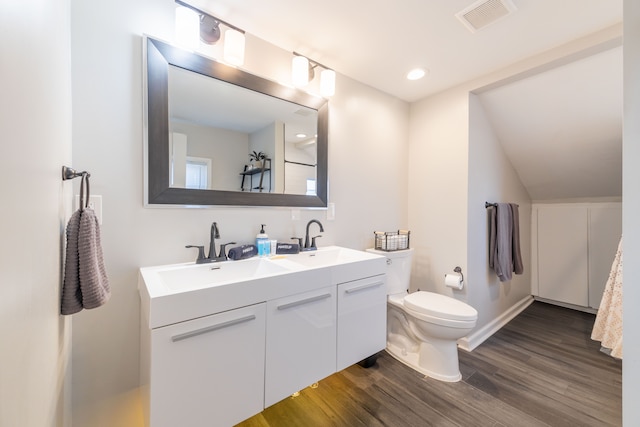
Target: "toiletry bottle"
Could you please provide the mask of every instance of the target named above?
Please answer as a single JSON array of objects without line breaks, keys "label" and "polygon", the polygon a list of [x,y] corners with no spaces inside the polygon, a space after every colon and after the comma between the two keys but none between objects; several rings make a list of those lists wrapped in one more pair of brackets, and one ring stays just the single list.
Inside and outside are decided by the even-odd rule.
[{"label": "toiletry bottle", "polygon": [[258,256],[266,256],[270,254],[270,242],[266,233],[264,229],[265,224],[261,224],[261,228],[260,232],[256,235],[256,244],[258,252]]}]

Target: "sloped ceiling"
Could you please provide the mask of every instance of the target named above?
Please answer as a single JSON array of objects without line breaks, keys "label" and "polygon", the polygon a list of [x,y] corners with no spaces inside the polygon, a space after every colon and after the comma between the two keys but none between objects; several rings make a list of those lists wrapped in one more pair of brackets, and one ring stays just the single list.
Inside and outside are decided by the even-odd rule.
[{"label": "sloped ceiling", "polygon": [[[409,102],[413,102],[504,68],[621,23],[622,19],[622,0],[511,0],[517,9],[515,13],[475,33],[464,27],[454,15],[473,4],[475,0],[404,0],[395,4],[378,0],[326,0],[316,3],[293,0],[187,0],[192,4],[286,50],[298,52],[326,65],[345,75]],[[622,67],[621,48],[589,58],[483,93],[480,98],[507,153],[533,200],[545,200],[602,197],[617,197],[621,195]],[[409,69],[417,66],[429,69],[428,77],[418,81],[407,81],[405,76]]]},{"label": "sloped ceiling", "polygon": [[480,94],[480,100],[507,155],[533,200],[548,200],[603,197],[622,197],[622,109],[623,105],[622,70],[622,46]]}]

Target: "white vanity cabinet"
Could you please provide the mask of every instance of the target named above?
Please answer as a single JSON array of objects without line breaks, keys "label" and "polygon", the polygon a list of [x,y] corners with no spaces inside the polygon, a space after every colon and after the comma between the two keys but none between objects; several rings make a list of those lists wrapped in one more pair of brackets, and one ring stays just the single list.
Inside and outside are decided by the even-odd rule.
[{"label": "white vanity cabinet", "polygon": [[385,348],[386,335],[386,257],[339,247],[327,247],[295,255],[224,262],[213,265],[181,264],[141,268],[139,280],[141,303],[141,386],[146,427],[232,426],[302,389]]},{"label": "white vanity cabinet", "polygon": [[331,286],[267,301],[266,363],[265,382],[265,397],[264,406],[267,407],[316,382],[336,372],[336,286]]},{"label": "white vanity cabinet", "polygon": [[149,384],[148,397],[150,401],[148,424],[153,427],[171,427],[230,426],[263,411],[264,381],[265,304],[263,303],[150,330]]},{"label": "white vanity cabinet", "polygon": [[337,288],[337,372],[372,355],[385,348],[386,344],[386,314],[387,310],[386,297],[385,276],[381,275],[340,284]]}]

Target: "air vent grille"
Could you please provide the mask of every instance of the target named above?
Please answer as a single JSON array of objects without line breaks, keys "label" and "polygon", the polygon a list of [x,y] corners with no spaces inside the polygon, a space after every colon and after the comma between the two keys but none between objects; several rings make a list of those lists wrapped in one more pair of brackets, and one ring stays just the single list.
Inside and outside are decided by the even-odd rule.
[{"label": "air vent grille", "polygon": [[517,10],[515,6],[510,0],[481,0],[471,5],[455,15],[473,33],[490,25],[504,18]]}]

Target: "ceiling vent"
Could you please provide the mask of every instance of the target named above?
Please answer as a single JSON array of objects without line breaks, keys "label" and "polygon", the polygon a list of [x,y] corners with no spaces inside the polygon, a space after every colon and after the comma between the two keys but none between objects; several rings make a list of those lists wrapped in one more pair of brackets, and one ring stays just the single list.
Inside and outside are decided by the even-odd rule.
[{"label": "ceiling vent", "polygon": [[455,15],[473,34],[478,31],[506,17],[516,11],[516,7],[511,0],[481,0],[474,3]]}]

